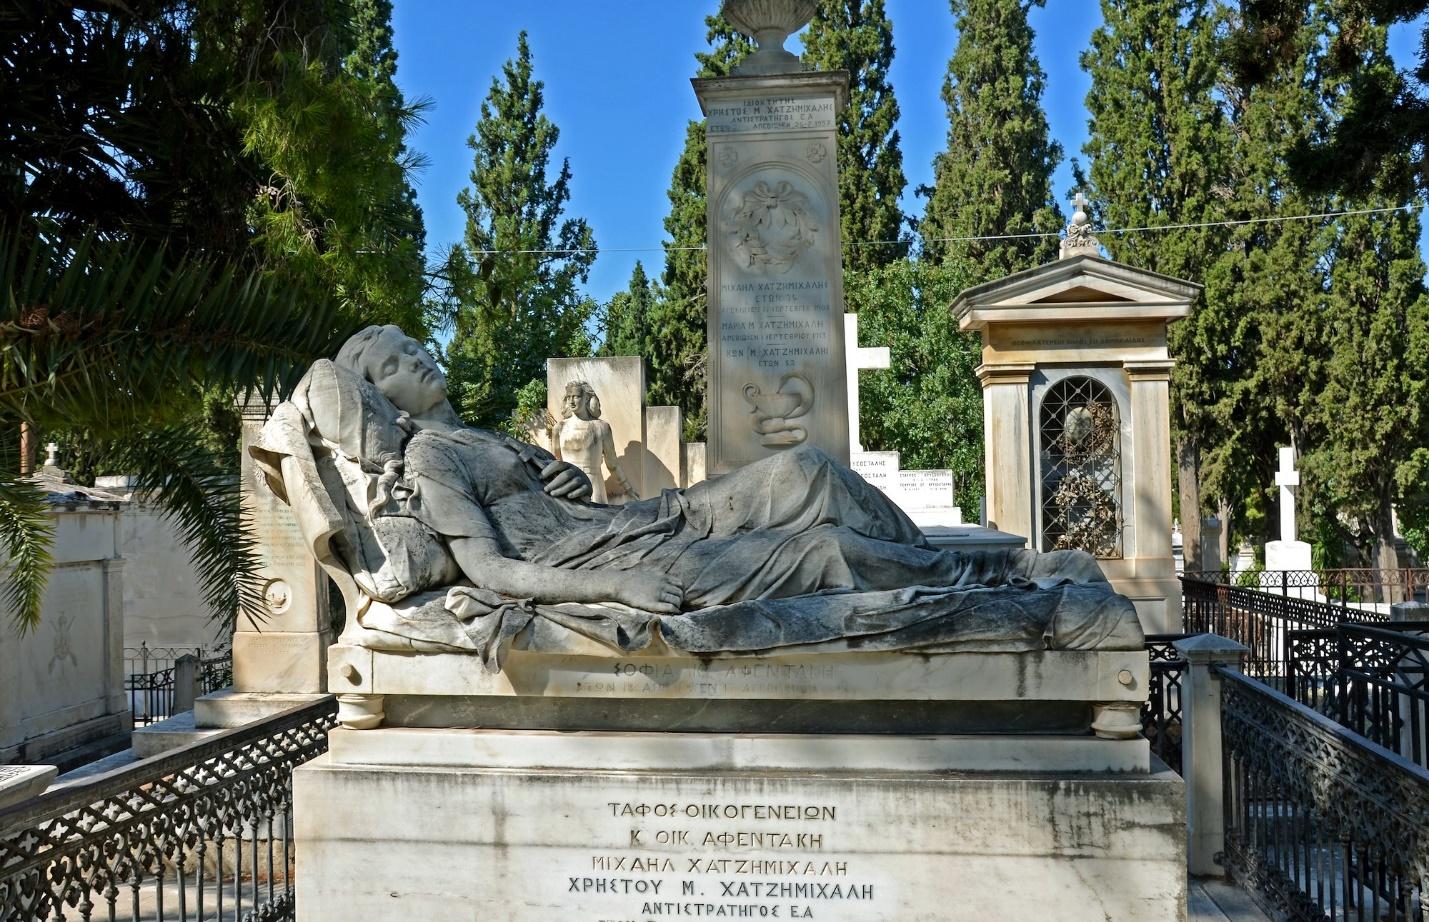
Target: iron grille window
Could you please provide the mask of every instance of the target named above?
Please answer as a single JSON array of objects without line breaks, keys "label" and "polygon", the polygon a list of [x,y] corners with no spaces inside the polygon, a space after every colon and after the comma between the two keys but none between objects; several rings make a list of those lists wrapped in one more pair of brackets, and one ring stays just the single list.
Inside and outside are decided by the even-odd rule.
[{"label": "iron grille window", "polygon": [[1122,557],[1121,453],[1119,416],[1115,399],[1106,386],[1088,377],[1069,377],[1049,387],[1040,405],[1040,459],[1042,542],[1043,550],[1082,549],[1101,559]]}]

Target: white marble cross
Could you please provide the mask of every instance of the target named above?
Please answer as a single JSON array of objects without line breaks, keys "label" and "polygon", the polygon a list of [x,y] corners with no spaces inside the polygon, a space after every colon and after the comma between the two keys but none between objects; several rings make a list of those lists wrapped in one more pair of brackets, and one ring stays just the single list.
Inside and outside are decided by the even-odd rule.
[{"label": "white marble cross", "polygon": [[56,442],[50,441],[45,447],[47,455],[44,462],[44,466],[49,467],[58,467],[58,459],[57,454],[59,447]]},{"label": "white marble cross", "polygon": [[1275,476],[1275,482],[1279,487],[1281,534],[1281,540],[1285,542],[1293,542],[1297,540],[1295,504],[1295,495],[1300,482],[1300,474],[1295,468],[1295,451],[1293,447],[1279,447],[1279,468]]},{"label": "white marble cross", "polygon": [[844,316],[844,333],[846,360],[847,391],[850,446],[852,452],[863,451],[860,436],[859,413],[859,372],[864,369],[888,369],[891,364],[891,355],[888,347],[861,348],[858,344],[858,316],[847,312]]}]

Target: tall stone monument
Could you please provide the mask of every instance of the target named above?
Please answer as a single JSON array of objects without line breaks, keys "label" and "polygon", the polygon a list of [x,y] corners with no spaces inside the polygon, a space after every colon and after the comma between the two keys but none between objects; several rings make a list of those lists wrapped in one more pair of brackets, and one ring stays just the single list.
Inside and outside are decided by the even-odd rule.
[{"label": "tall stone monument", "polygon": [[846,72],[804,72],[799,59],[781,47],[785,38],[803,26],[815,13],[815,0],[726,0],[721,9],[729,22],[760,45],[729,77],[692,80],[707,120],[708,188],[709,473],[713,476],[802,444],[818,446],[846,466],[849,448],[837,164],[837,116],[849,97]]}]

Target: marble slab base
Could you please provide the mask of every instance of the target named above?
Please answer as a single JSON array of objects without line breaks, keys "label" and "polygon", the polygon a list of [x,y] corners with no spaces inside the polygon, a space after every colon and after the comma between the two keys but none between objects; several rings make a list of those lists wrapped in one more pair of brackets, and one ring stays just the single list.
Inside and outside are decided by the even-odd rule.
[{"label": "marble slab base", "polygon": [[[1037,919],[1065,922],[1180,922],[1186,898],[1184,787],[1174,772],[1107,774],[768,769],[677,770],[605,767],[597,747],[590,747],[592,763],[578,768],[542,768],[531,738],[502,751],[499,768],[471,762],[452,744],[452,765],[351,764],[347,746],[381,730],[334,734],[332,751],[294,771],[297,922],[345,922],[355,919],[660,922],[688,918],[816,919],[820,922],[990,922]],[[638,746],[628,751],[628,762],[659,761]],[[808,757],[816,763],[836,759],[838,747],[831,747]],[[856,746],[848,751],[853,763],[866,758]],[[888,750],[888,762],[913,750]]]},{"label": "marble slab base", "polygon": [[646,733],[382,728],[364,731],[336,728],[329,734],[332,763],[349,765],[424,766],[479,765],[488,768],[733,770],[1008,771],[1077,772],[1148,772],[1150,759],[1147,739],[1103,740],[1090,735],[1066,736],[983,735],[979,736],[905,736],[702,733]]}]

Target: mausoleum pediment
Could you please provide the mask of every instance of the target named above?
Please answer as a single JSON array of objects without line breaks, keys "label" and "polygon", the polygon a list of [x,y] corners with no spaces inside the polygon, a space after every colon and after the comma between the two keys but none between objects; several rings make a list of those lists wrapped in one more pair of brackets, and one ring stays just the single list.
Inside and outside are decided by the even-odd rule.
[{"label": "mausoleum pediment", "polygon": [[1187,314],[1200,285],[1088,254],[1059,260],[974,287],[962,292],[951,306],[962,330],[982,330],[990,323],[1098,320],[1175,320]]}]

